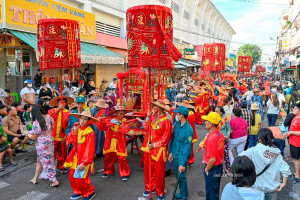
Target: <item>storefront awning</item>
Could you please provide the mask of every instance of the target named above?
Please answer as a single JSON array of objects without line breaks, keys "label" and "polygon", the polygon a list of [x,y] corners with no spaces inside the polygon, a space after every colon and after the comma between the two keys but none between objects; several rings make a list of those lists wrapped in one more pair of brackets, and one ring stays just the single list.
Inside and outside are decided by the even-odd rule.
[{"label": "storefront awning", "polygon": [[186,66],[180,64],[176,62],[174,66],[176,69],[186,69]]},{"label": "storefront awning", "polygon": [[200,67],[201,66],[201,62],[196,60],[183,59],[179,59],[182,61],[186,63],[188,63],[194,66],[199,66]]},{"label": "storefront awning", "polygon": [[179,59],[177,63],[181,65],[184,65],[186,67],[195,67],[195,65],[185,61],[186,60],[180,59]]},{"label": "storefront awning", "polygon": [[[93,44],[85,43],[81,42],[81,55],[82,63],[85,64],[124,64],[124,56],[120,54],[114,52],[104,47]],[[12,34],[20,39],[25,42],[36,50],[37,50],[37,35],[35,34],[28,33],[10,30]]]}]

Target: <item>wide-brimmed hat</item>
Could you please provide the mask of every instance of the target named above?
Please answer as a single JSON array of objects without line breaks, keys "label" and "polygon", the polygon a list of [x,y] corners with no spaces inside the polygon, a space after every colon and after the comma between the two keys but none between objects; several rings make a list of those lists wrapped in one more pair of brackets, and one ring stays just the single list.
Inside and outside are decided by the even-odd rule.
[{"label": "wide-brimmed hat", "polygon": [[192,105],[190,105],[189,101],[185,100],[182,102],[176,102],[175,104],[179,106],[184,106],[188,108],[189,109],[193,109],[196,107]]},{"label": "wide-brimmed hat", "polygon": [[259,110],[259,108],[258,104],[254,104],[256,103],[252,104],[251,105],[251,110]]},{"label": "wide-brimmed hat", "polygon": [[[62,98],[60,97],[56,97],[52,99],[51,98],[50,103],[49,101],[50,106],[54,107],[58,106],[58,101]],[[63,96],[63,100],[66,100],[67,101],[67,105],[74,103],[75,99],[74,101],[74,98],[68,97]]]},{"label": "wide-brimmed hat", "polygon": [[221,120],[221,118],[219,114],[215,112],[211,112],[207,115],[205,115],[201,117],[203,120],[208,121],[214,124],[219,124]]},{"label": "wide-brimmed hat", "polygon": [[93,89],[90,93],[89,91],[89,94],[94,94],[98,93],[94,90]]},{"label": "wide-brimmed hat", "polygon": [[167,111],[170,112],[170,107],[162,100],[157,100],[159,101],[152,102],[152,104],[162,108]]},{"label": "wide-brimmed hat", "polygon": [[133,111],[125,108],[127,107],[122,106],[118,106],[114,108],[116,109],[112,111],[111,110],[110,115],[115,114],[120,111],[124,111],[126,113]]},{"label": "wide-brimmed hat", "polygon": [[259,92],[261,91],[257,88],[256,87],[253,91],[255,94],[255,92]]},{"label": "wide-brimmed hat", "polygon": [[101,121],[93,117],[92,116],[90,111],[84,111],[81,113],[70,113],[69,115],[74,117],[79,118],[82,116],[88,117],[90,121],[95,122],[99,122]]},{"label": "wide-brimmed hat", "polygon": [[109,106],[110,105],[106,104],[104,99],[99,99],[95,104],[97,107],[102,108],[108,108]]},{"label": "wide-brimmed hat", "polygon": [[294,86],[293,85],[290,81],[287,86],[290,87]]}]

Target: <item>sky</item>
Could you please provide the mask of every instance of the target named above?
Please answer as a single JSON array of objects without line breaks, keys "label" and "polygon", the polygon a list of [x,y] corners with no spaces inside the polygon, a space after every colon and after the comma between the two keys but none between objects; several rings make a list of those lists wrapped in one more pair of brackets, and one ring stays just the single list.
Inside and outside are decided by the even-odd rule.
[{"label": "sky", "polygon": [[[233,36],[231,46],[231,50],[236,50],[245,43],[256,44],[260,46],[263,50],[263,54],[274,55],[276,47],[276,39],[278,37],[280,25],[280,21],[282,10],[288,7],[288,0],[211,0],[216,7],[233,28],[237,34]],[[276,5],[278,4],[286,4],[284,5]],[[271,40],[270,38],[275,39],[275,40]],[[253,3],[255,2],[261,2],[259,3]]]}]

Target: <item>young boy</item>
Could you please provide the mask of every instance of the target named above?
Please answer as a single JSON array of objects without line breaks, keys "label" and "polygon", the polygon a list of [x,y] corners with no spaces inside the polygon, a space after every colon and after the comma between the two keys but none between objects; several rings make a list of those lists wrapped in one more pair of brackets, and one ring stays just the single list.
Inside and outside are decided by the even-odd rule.
[{"label": "young boy", "polygon": [[13,154],[12,149],[11,149],[9,144],[6,143],[6,136],[5,138],[4,134],[0,134],[0,172],[3,171],[4,171],[3,165],[2,164],[5,153],[8,153],[9,157],[10,163],[15,166],[16,164],[17,166],[17,163],[13,161]]},{"label": "young boy", "polygon": [[26,126],[28,127],[30,123],[31,125],[32,123],[31,114],[32,106],[29,104],[25,104],[24,107],[23,118],[24,116]]},{"label": "young boy", "polygon": [[[91,181],[89,177],[89,171],[94,171],[93,162],[95,151],[95,134],[93,130],[89,124],[89,121],[95,122],[99,122],[99,120],[93,117],[89,111],[84,111],[80,114],[74,113],[69,114],[74,117],[79,117],[79,123],[75,123],[70,133],[67,137],[67,145],[71,144],[74,145],[70,153],[65,162],[64,167],[70,167],[69,180],[74,193],[71,199],[77,199],[82,197],[86,200],[91,200],[95,195],[95,190],[93,185],[91,185]],[[76,172],[83,173],[83,174],[80,178],[76,176]]]}]

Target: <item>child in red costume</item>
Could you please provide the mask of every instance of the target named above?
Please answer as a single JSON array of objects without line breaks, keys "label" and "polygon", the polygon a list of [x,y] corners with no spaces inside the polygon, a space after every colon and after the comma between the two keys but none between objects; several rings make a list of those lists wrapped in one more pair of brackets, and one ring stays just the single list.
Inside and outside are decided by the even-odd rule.
[{"label": "child in red costume", "polygon": [[68,172],[67,171],[63,166],[65,162],[67,155],[66,136],[65,132],[67,128],[68,124],[69,116],[70,111],[64,108],[68,105],[74,103],[74,99],[69,97],[63,97],[63,104],[61,104],[60,99],[60,97],[58,97],[53,99],[50,102],[50,106],[54,107],[59,106],[56,108],[52,108],[54,109],[49,110],[48,114],[54,119],[54,126],[52,130],[52,136],[54,140],[54,159],[57,159],[57,168],[60,172],[64,174]]},{"label": "child in red costume", "polygon": [[[89,171],[94,170],[94,165],[93,161],[95,153],[95,134],[93,130],[89,124],[89,121],[95,122],[99,122],[99,120],[92,117],[90,111],[84,111],[80,114],[74,113],[69,114],[74,117],[79,117],[79,123],[74,124],[74,126],[71,131],[66,140],[68,145],[70,144],[74,145],[69,155],[68,156],[64,165],[66,167],[70,167],[69,178],[71,186],[73,190],[74,194],[70,199],[77,199],[82,197],[86,200],[91,200],[95,195],[95,190],[93,185],[91,185],[91,181],[89,177]],[[80,172],[84,171],[82,178],[74,178],[75,170]]]},{"label": "child in red costume", "polygon": [[127,181],[130,174],[130,169],[127,163],[126,156],[127,158],[126,139],[125,133],[129,132],[129,125],[125,123],[126,119],[124,117],[127,112],[130,112],[125,107],[119,106],[115,110],[110,112],[110,115],[115,114],[117,115],[114,118],[102,119],[100,123],[96,123],[96,125],[101,131],[106,131],[106,135],[105,140],[103,152],[104,156],[104,173],[101,178],[106,178],[115,172],[114,164],[118,158],[119,164],[119,172],[121,177],[123,181]]},{"label": "child in red costume", "polygon": [[195,91],[199,94],[198,95],[196,99],[194,99],[195,104],[195,108],[196,122],[198,125],[202,125],[202,120],[201,116],[207,114],[209,109],[209,94],[205,89],[206,85],[205,82],[201,82],[200,85],[199,89],[198,89]]},{"label": "child in red costume", "polygon": [[[165,171],[167,156],[167,148],[170,140],[172,136],[172,123],[164,111],[169,111],[169,108],[163,101],[159,100],[155,102],[152,102],[153,106],[153,114],[150,110],[147,115],[148,116],[144,124],[144,128],[148,131],[146,135],[141,149],[144,153],[144,173],[145,191],[142,196],[149,196],[151,191],[152,192],[156,191],[159,200],[164,200],[165,178]],[[149,148],[151,152],[151,186],[149,181],[150,177],[149,170],[150,165],[149,160]],[[149,141],[149,135],[151,131],[151,141]],[[156,118],[153,116],[157,116]]]}]

